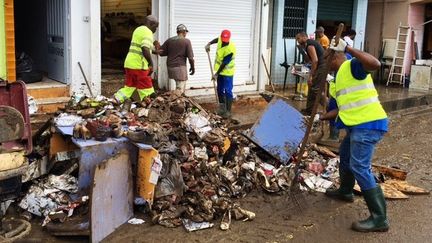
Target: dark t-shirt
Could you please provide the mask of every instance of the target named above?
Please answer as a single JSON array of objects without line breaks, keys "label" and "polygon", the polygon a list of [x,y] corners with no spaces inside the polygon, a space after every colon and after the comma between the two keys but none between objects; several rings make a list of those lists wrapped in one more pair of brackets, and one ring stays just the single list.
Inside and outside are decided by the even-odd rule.
[{"label": "dark t-shirt", "polygon": [[[314,46],[315,48],[318,60],[318,65],[322,64],[324,61],[324,50],[322,46],[316,41],[314,40],[308,39],[306,42],[306,54],[307,52],[307,48],[310,46]],[[310,60],[310,57],[308,53],[309,58]]]},{"label": "dark t-shirt", "polygon": [[186,66],[186,58],[187,58],[192,61],[194,56],[190,40],[186,38],[176,36],[170,38],[166,41],[164,43],[161,47],[162,51],[161,56],[167,56],[167,66],[170,67]]}]

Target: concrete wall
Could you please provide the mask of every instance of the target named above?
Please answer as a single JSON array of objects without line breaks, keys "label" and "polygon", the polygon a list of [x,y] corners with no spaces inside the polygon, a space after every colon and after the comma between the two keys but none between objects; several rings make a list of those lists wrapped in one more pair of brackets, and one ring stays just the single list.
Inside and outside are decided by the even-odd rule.
[{"label": "concrete wall", "polygon": [[80,62],[87,77],[91,84],[93,94],[100,94],[101,90],[101,64],[100,41],[100,0],[70,0],[70,34],[71,38],[70,43],[70,75],[71,93],[76,92],[89,94],[87,87],[83,84],[85,82],[77,63]]},{"label": "concrete wall", "polygon": [[422,25],[425,21],[425,4],[410,4],[408,12],[408,21],[410,26],[412,26],[415,34],[414,37],[414,41],[417,42],[418,50],[419,50],[420,58],[421,59],[422,50],[423,46],[424,32],[424,25]]},{"label": "concrete wall", "polygon": [[367,51],[378,57],[380,52],[382,39],[395,39],[397,36],[397,32],[399,24],[402,23],[402,25],[408,25],[408,15],[409,1],[405,0],[370,0],[368,5],[368,9],[366,35],[366,41]]},{"label": "concrete wall", "polygon": [[4,11],[4,0],[0,0],[0,78],[2,79],[6,79],[7,74],[6,71],[6,48],[5,39],[5,27],[4,22],[5,24]]}]

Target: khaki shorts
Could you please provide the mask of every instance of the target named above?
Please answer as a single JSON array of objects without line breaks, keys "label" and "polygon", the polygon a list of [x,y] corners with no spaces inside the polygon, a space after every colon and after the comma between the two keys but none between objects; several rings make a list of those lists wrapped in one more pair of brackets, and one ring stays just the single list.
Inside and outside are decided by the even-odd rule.
[{"label": "khaki shorts", "polygon": [[187,68],[186,66],[180,66],[176,67],[168,67],[168,75],[170,79],[173,79],[177,81],[185,81],[188,79]]}]

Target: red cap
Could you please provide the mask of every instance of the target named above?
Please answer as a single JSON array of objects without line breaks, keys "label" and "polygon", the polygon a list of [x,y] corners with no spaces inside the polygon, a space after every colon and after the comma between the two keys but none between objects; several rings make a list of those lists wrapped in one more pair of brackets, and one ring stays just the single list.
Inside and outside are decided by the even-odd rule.
[{"label": "red cap", "polygon": [[222,42],[229,42],[231,36],[231,32],[228,30],[223,30],[221,34],[221,38]]}]

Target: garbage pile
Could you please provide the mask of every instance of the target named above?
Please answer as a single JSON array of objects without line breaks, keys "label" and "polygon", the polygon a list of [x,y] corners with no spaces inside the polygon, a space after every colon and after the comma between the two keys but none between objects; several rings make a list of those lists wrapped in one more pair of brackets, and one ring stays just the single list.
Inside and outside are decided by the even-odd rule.
[{"label": "garbage pile", "polygon": [[[102,142],[109,138],[128,137],[132,142],[148,144],[158,150],[162,167],[156,184],[154,201],[150,208],[151,219],[154,223],[169,227],[185,226],[188,231],[212,227],[215,220],[220,220],[220,229],[225,230],[229,229],[232,220],[252,220],[256,217],[255,213],[242,207],[237,199],[244,197],[253,190],[259,189],[269,193],[283,193],[289,190],[295,176],[293,164],[283,165],[263,150],[252,143],[238,130],[229,131],[227,121],[216,115],[206,111],[192,99],[175,91],[164,93],[153,99],[146,99],[140,103],[129,100],[118,106],[113,100],[100,96],[93,98],[74,95],[65,110],[54,119],[55,126],[73,126],[73,136],[78,139],[94,139]],[[337,181],[337,174],[338,161],[332,153],[318,146],[309,146],[304,159],[306,166],[301,173],[303,189],[321,191],[329,187]],[[48,210],[37,213],[47,215],[46,211],[52,211],[57,207],[53,206]],[[29,193],[34,193],[32,188]]]}]

